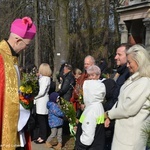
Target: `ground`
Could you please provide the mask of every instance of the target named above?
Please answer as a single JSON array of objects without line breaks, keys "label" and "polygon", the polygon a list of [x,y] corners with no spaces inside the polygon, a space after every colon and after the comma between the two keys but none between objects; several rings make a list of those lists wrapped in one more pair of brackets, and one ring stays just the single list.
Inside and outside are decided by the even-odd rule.
[{"label": "ground", "polygon": [[[75,143],[74,137],[73,137],[69,135],[64,135],[63,138],[63,145],[62,150],[73,150],[74,148],[74,141]],[[45,144],[35,144],[33,140],[32,143],[32,150],[53,150],[52,148],[50,149],[51,148],[47,148],[46,149]],[[54,140],[53,143],[54,145],[56,142],[56,140]]]}]

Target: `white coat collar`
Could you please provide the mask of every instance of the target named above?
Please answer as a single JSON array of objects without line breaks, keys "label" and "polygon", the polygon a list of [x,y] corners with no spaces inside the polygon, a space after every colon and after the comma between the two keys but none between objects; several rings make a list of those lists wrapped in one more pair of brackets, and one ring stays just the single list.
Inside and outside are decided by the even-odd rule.
[{"label": "white coat collar", "polygon": [[137,72],[135,73],[128,78],[122,87],[123,88],[125,88],[133,82],[139,79],[140,77],[139,72]]}]

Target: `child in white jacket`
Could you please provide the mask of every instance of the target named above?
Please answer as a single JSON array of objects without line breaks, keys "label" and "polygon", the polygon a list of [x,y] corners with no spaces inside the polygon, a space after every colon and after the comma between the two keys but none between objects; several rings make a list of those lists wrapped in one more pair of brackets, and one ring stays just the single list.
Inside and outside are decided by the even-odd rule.
[{"label": "child in white jacket", "polygon": [[[75,150],[102,150],[104,149],[105,139],[104,119],[104,111],[102,103],[104,99],[106,91],[105,86],[102,82],[101,80],[98,80],[100,75],[100,70],[95,64],[87,69],[87,73],[89,73],[89,79],[91,80],[88,80],[84,81],[83,88],[83,96],[84,100],[85,108],[79,120],[79,122],[77,128],[76,137]],[[88,71],[89,68],[89,72]]]}]

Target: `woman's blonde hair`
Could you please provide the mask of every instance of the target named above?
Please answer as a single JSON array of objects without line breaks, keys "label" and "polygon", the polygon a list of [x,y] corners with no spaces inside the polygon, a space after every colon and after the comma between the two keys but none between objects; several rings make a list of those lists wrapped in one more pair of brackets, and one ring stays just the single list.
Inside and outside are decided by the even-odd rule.
[{"label": "woman's blonde hair", "polygon": [[137,45],[134,45],[130,48],[129,49],[127,52],[127,55],[131,55],[133,60],[137,63],[138,67],[138,71],[140,75],[141,76],[146,77],[150,77],[150,56],[148,52],[145,48],[140,45],[136,44]]},{"label": "woman's blonde hair", "polygon": [[38,71],[41,75],[50,77],[52,75],[52,71],[49,65],[50,64],[44,63],[43,63],[39,66],[39,70]]},{"label": "woman's blonde hair", "polygon": [[82,73],[82,71],[78,68],[77,67],[74,71],[75,76],[76,74],[81,75]]}]

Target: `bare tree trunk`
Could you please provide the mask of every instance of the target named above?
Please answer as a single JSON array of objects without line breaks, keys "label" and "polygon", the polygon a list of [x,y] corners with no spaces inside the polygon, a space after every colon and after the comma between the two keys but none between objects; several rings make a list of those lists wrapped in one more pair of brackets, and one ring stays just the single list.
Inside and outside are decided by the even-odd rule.
[{"label": "bare tree trunk", "polygon": [[[57,72],[58,72],[62,62],[67,61],[68,55],[69,42],[68,41],[69,36],[68,33],[67,16],[68,7],[66,6],[68,6],[68,2],[67,2],[63,0],[58,0],[56,6],[57,8],[55,10],[55,18],[56,16],[55,21],[55,44],[54,61],[54,74],[55,76]],[[52,77],[55,79],[56,77],[57,76]]]},{"label": "bare tree trunk", "polygon": [[105,30],[103,39],[102,44],[104,46],[103,57],[106,58],[107,58],[108,54],[108,42],[109,28],[109,0],[105,0],[104,9],[105,14],[104,17],[104,26]]},{"label": "bare tree trunk", "polygon": [[[34,61],[36,66],[38,67],[39,66],[41,62],[39,48],[39,30],[36,34],[35,39],[35,44],[34,55],[35,61]],[[35,23],[37,27],[37,29],[39,29],[38,26],[39,28],[38,14],[38,0],[35,0],[34,6],[35,12],[34,11],[35,15],[34,13],[35,17]]]}]

